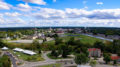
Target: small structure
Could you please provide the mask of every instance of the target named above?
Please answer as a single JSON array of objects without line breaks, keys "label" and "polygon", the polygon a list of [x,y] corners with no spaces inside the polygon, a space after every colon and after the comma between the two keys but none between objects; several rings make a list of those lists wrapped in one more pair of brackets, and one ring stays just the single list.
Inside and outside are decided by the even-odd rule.
[{"label": "small structure", "polygon": [[8,48],[7,47],[3,47],[2,50],[8,50]]},{"label": "small structure", "polygon": [[17,48],[13,49],[14,51],[21,52],[25,54],[31,55],[35,55],[36,53],[32,51],[28,50],[25,50],[20,48]]},{"label": "small structure", "polygon": [[30,55],[35,55],[36,53],[32,51],[28,50],[24,50],[23,53]]},{"label": "small structure", "polygon": [[101,57],[101,53],[102,54],[100,49],[98,48],[90,48],[88,49],[89,53],[89,57]]},{"label": "small structure", "polygon": [[23,52],[24,50],[20,48],[16,48],[12,50],[19,52]]}]

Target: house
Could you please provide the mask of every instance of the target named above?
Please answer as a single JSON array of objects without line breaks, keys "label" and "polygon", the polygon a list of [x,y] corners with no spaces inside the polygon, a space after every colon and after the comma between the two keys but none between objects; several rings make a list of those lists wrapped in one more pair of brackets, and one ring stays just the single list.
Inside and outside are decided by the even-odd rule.
[{"label": "house", "polygon": [[102,53],[101,54],[101,49],[97,48],[90,48],[88,49],[89,55],[89,57],[101,57]]},{"label": "house", "polygon": [[119,62],[120,62],[120,56],[119,56],[116,54],[112,54],[111,58],[113,61],[116,60]]}]

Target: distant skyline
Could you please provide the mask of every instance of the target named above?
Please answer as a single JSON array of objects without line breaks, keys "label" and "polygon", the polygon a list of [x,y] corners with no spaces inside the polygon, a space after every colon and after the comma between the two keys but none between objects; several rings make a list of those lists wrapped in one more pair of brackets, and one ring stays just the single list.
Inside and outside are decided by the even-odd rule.
[{"label": "distant skyline", "polygon": [[69,26],[67,27],[73,26],[91,27],[120,27],[120,0],[0,0],[0,27],[35,27],[33,26],[40,27],[55,27],[60,26],[64,27]]}]

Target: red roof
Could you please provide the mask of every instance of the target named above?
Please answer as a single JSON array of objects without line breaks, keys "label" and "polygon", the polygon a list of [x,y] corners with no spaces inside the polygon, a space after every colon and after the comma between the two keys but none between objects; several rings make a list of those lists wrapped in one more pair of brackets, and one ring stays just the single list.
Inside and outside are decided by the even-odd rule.
[{"label": "red roof", "polygon": [[91,48],[87,50],[90,51],[95,51],[97,50],[102,51],[98,48]]},{"label": "red roof", "polygon": [[111,56],[112,61],[113,60],[117,60],[120,59],[120,57],[118,56]]}]

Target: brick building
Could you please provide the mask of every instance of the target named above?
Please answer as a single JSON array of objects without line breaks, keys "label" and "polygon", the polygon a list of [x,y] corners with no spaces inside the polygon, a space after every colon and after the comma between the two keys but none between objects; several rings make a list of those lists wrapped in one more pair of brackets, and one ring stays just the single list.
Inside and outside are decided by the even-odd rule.
[{"label": "brick building", "polygon": [[97,48],[90,48],[88,49],[89,55],[89,57],[101,57],[102,53],[101,54],[101,49]]}]

